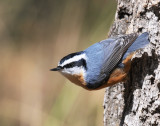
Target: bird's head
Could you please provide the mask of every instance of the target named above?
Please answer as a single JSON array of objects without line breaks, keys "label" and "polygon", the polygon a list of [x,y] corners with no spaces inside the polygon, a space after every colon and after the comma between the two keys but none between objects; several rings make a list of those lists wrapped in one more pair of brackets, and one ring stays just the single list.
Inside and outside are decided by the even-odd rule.
[{"label": "bird's head", "polygon": [[86,52],[80,51],[82,52],[78,52],[70,54],[62,58],[58,64],[59,65],[55,68],[51,69],[51,71],[58,71],[66,77],[71,81],[74,83],[79,85],[83,83],[84,85],[85,81],[85,76],[87,68],[87,64],[86,59],[87,61],[87,57],[85,53]]}]

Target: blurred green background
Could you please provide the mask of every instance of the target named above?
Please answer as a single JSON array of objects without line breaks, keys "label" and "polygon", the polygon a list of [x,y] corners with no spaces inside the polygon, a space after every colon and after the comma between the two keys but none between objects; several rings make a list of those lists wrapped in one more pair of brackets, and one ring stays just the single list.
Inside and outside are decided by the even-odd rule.
[{"label": "blurred green background", "polygon": [[1,59],[0,64],[0,126],[103,126],[103,97],[105,89],[97,91],[87,91],[71,83],[58,73],[49,71],[49,69],[55,67],[60,59],[67,54],[78,51],[83,50],[92,44],[107,37],[107,33],[113,21],[116,8],[116,1],[112,0],[36,0],[0,0],[0,55]]}]

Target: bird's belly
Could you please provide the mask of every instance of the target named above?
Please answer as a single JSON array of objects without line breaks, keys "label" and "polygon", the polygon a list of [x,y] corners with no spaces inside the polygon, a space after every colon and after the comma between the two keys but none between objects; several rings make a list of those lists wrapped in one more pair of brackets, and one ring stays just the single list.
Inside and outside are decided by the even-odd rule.
[{"label": "bird's belly", "polygon": [[102,84],[103,85],[98,88],[97,89],[97,90],[107,87],[112,86],[117,83],[122,82],[124,81],[127,75],[128,74],[124,72],[123,69],[119,68],[118,68],[114,70],[110,76],[110,77],[107,82],[105,82]]},{"label": "bird's belly", "polygon": [[86,83],[85,82],[82,74],[78,75],[73,75],[62,73],[63,75],[73,83],[84,88],[86,88]]},{"label": "bird's belly", "polygon": [[114,70],[110,76],[110,77],[106,84],[108,85],[106,86],[111,86],[119,82],[121,82],[126,78],[127,74],[122,68],[118,68]]}]

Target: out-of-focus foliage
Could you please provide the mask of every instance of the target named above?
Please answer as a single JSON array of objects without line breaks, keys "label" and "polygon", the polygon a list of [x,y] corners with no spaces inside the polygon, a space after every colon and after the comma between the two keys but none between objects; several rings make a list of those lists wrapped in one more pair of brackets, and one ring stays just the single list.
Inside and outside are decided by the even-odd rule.
[{"label": "out-of-focus foliage", "polygon": [[115,1],[111,0],[53,0],[0,0],[0,55],[1,59],[0,66],[0,125],[3,126],[99,126],[103,124],[103,106],[102,108],[104,90],[94,91],[90,92],[74,85],[67,80],[58,73],[51,72],[49,69],[55,67],[60,59],[69,53],[82,50],[94,43],[107,37],[107,33],[113,20],[116,7]]}]

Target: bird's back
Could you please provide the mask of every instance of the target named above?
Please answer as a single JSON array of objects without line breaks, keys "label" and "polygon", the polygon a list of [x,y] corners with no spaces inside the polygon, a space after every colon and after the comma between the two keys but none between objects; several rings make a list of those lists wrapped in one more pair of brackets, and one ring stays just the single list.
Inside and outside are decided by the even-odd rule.
[{"label": "bird's back", "polygon": [[104,57],[103,52],[103,46],[101,44],[97,43],[95,43],[95,44],[91,46],[84,51],[85,52],[87,57],[88,57],[86,61],[87,63],[87,67],[86,76],[85,78],[87,83],[94,82],[94,81],[96,82],[101,71],[102,61]]},{"label": "bird's back", "polygon": [[145,33],[141,34],[137,39],[137,35],[136,33],[132,33],[134,34],[124,35],[118,36],[114,38],[110,38],[105,40],[103,40],[91,46],[85,50],[87,57],[88,57],[87,62],[87,69],[85,79],[88,84],[88,87],[91,88],[96,88],[102,85],[103,82],[108,80],[113,71],[116,67],[121,65],[123,60],[127,58],[130,54],[138,49],[145,47],[149,42],[148,39],[148,33]]}]

